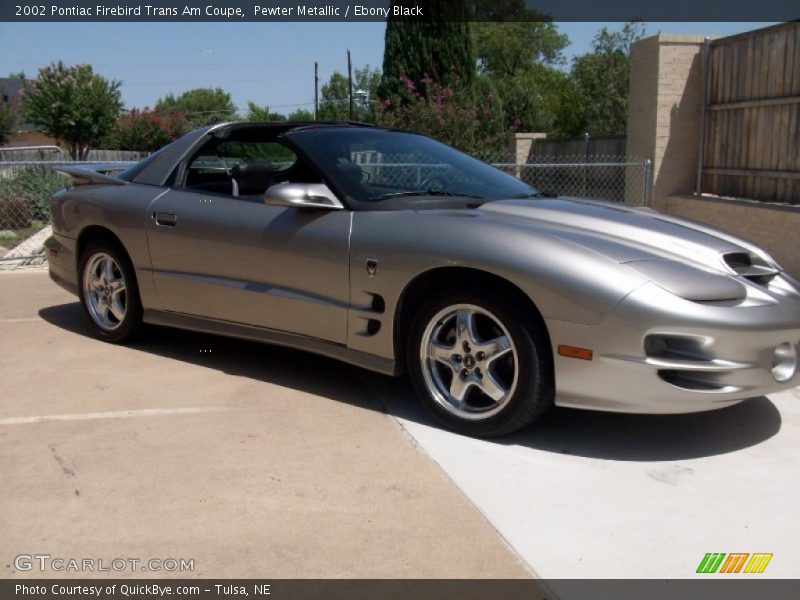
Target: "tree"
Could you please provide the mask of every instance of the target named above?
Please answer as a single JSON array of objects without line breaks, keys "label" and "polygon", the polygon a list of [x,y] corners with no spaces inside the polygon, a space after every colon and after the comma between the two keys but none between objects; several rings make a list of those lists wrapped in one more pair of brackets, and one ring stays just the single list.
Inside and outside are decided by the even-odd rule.
[{"label": "tree", "polygon": [[556,65],[564,62],[563,50],[569,43],[568,37],[558,31],[557,26],[550,22],[533,21],[529,22],[486,22],[476,23],[474,27],[475,46],[480,70],[497,78],[512,78],[535,66],[544,65]]},{"label": "tree", "polygon": [[643,37],[645,30],[643,23],[630,22],[625,24],[622,30],[614,32],[605,27],[596,36],[592,44],[593,52],[574,58],[571,70],[571,76],[574,86],[574,100],[571,106],[564,106],[574,114],[571,134],[579,134],[585,131],[603,134],[621,134],[626,132],[628,99],[630,46],[635,41]]},{"label": "tree", "polygon": [[564,63],[563,51],[569,42],[568,37],[558,31],[557,26],[542,16],[526,8],[522,0],[505,0],[490,2],[477,0],[476,13],[487,21],[475,23],[473,28],[479,72],[491,79],[502,101],[505,117],[505,126],[530,131],[551,132],[555,127],[563,90],[568,84],[566,75],[557,67]]},{"label": "tree", "polygon": [[162,114],[145,108],[144,110],[132,109],[126,114],[120,115],[109,138],[110,145],[121,150],[130,150],[144,152],[151,152],[156,150],[179,137],[188,131],[190,127],[189,123],[182,113],[172,113]]},{"label": "tree", "polygon": [[170,93],[156,103],[155,111],[162,114],[178,112],[184,114],[193,128],[204,126],[226,121],[235,120],[236,116],[236,108],[232,101],[230,94],[218,88],[196,88],[185,92],[177,97]]},{"label": "tree", "polygon": [[[354,119],[358,121],[374,123],[376,118],[375,111],[378,89],[381,78],[381,72],[366,65],[364,68],[355,68],[353,77],[354,107]],[[349,120],[349,89],[347,77],[336,70],[321,88],[321,101],[318,114],[320,120]]]},{"label": "tree", "polygon": [[285,121],[287,117],[282,114],[271,112],[268,106],[260,106],[251,101],[248,101],[247,106],[248,110],[246,119],[250,121]]},{"label": "tree", "polygon": [[[423,10],[424,18],[416,18],[390,15],[386,27],[382,78],[379,91],[380,98],[385,99],[408,93],[406,85],[400,79],[405,77],[414,83],[417,93],[427,93],[425,81],[431,81],[445,86],[456,83],[451,77],[451,73],[458,73],[457,84],[470,90],[476,76],[476,63],[469,19],[470,13],[468,0],[453,0],[446,3],[435,0],[421,0],[416,4]],[[408,101],[416,101],[411,95]]]},{"label": "tree", "polygon": [[420,82],[426,93],[421,92],[415,83],[405,76],[401,76],[401,82],[406,88],[405,100],[397,105],[389,98],[378,103],[378,121],[381,125],[423,133],[469,153],[477,154],[498,150],[507,142],[502,127],[502,114],[495,113],[493,100],[490,93],[476,99],[471,90],[459,85],[458,75],[453,72],[448,78],[451,83],[444,85],[427,78]]},{"label": "tree", "polygon": [[14,100],[7,102],[0,102],[0,144],[6,143],[9,134],[13,132],[18,123],[18,116],[19,110],[18,103]]},{"label": "tree", "polygon": [[512,77],[491,77],[502,103],[505,117],[504,124],[506,128],[512,127],[518,130],[551,133],[558,129],[562,103],[567,90],[570,85],[569,76],[560,70],[546,65],[534,64],[525,68]]},{"label": "tree", "polygon": [[301,108],[294,111],[288,114],[286,118],[287,121],[314,121],[314,113],[306,109]]},{"label": "tree", "polygon": [[347,120],[349,109],[349,87],[347,77],[338,71],[334,71],[326,83],[322,85],[320,92],[321,99],[318,111],[318,118],[321,120]]},{"label": "tree", "polygon": [[85,160],[90,148],[105,137],[113,126],[122,106],[119,89],[121,82],[114,80],[110,81],[93,72],[91,65],[66,66],[60,61],[41,69],[32,86],[23,92],[22,111],[25,119],[41,127],[49,134],[65,144],[74,159]]}]

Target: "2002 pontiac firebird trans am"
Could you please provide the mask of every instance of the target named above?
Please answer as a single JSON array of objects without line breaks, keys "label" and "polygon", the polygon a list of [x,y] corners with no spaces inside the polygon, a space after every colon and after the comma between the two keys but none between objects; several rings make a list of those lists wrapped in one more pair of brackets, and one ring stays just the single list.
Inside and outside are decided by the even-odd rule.
[{"label": "2002 pontiac firebird trans am", "polygon": [[552,405],[641,413],[676,413],[709,410],[796,385],[800,330],[800,285],[759,248],[716,230],[645,209],[587,200],[547,197],[512,176],[421,135],[349,123],[231,123],[195,130],[117,175],[67,167],[74,184],[52,198],[53,235],[47,242],[51,278],[79,296],[85,317],[100,338],[117,343],[129,340],[145,322],[263,341],[319,353],[390,375],[407,371],[424,405],[445,427],[473,436],[497,436],[529,424]]}]

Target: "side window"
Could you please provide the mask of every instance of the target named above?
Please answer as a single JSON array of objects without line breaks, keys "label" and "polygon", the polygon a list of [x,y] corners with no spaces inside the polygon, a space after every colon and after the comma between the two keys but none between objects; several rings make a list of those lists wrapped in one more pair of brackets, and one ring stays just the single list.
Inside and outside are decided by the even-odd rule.
[{"label": "side window", "polygon": [[246,198],[261,197],[267,188],[276,183],[291,180],[293,172],[298,170],[298,158],[291,150],[276,141],[260,142],[246,142],[222,140],[210,140],[191,160],[188,166],[185,183],[186,187],[191,189]]}]

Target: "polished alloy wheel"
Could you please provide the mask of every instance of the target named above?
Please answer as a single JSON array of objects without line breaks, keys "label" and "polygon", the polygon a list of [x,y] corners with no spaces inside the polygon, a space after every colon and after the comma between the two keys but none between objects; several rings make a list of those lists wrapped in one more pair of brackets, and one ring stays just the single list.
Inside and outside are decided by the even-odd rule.
[{"label": "polished alloy wheel", "polygon": [[125,319],[127,304],[126,282],[121,269],[113,257],[106,253],[93,254],[86,263],[83,276],[83,293],[90,316],[98,326],[107,331],[113,331],[119,327]]},{"label": "polished alloy wheel", "polygon": [[508,403],[514,394],[517,385],[519,364],[517,352],[512,338],[503,323],[492,313],[478,306],[470,304],[457,304],[443,309],[429,321],[422,336],[420,347],[420,362],[425,383],[432,398],[447,411],[461,418],[472,420],[486,419],[500,412]]}]

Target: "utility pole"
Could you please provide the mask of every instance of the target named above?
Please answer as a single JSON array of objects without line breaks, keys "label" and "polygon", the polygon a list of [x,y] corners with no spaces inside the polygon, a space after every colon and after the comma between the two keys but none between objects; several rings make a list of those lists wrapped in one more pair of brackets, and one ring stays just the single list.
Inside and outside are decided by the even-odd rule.
[{"label": "utility pole", "polygon": [[318,121],[319,103],[318,66],[318,62],[315,61],[314,66],[314,120]]},{"label": "utility pole", "polygon": [[348,73],[348,85],[349,107],[349,118],[352,122],[355,120],[354,115],[353,88],[352,72],[351,55],[349,49],[347,51]]}]

